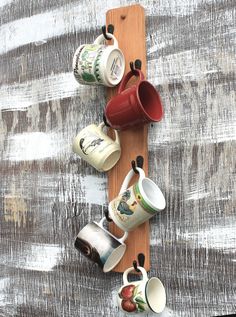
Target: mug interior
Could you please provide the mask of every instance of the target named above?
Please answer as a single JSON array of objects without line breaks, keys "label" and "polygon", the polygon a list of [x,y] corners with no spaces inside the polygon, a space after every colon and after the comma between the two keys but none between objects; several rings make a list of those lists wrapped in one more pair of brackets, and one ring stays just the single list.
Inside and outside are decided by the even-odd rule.
[{"label": "mug interior", "polygon": [[121,244],[120,246],[115,249],[114,250],[109,256],[104,265],[103,270],[105,273],[111,271],[120,261],[124,254],[126,250],[126,246],[125,244]]},{"label": "mug interior", "polygon": [[107,171],[109,170],[116,164],[120,157],[120,150],[117,150],[113,152],[105,159],[103,166],[103,171]]},{"label": "mug interior", "polygon": [[157,210],[162,210],[164,209],[166,204],[165,199],[163,194],[157,185],[151,180],[147,178],[143,178],[141,182],[141,188],[143,192],[142,194],[144,197],[144,198],[151,207]]},{"label": "mug interior", "polygon": [[158,278],[154,277],[153,277],[147,282],[145,291],[146,293],[146,297],[148,305],[152,311],[156,313],[160,313],[164,310],[166,303],[166,294],[165,289],[162,283]]},{"label": "mug interior", "polygon": [[156,90],[154,86],[152,85],[147,81],[142,81],[139,85],[138,89],[138,93],[139,99],[143,108],[143,110],[148,119],[153,122],[160,121],[163,115],[163,109],[161,100],[159,94]]}]

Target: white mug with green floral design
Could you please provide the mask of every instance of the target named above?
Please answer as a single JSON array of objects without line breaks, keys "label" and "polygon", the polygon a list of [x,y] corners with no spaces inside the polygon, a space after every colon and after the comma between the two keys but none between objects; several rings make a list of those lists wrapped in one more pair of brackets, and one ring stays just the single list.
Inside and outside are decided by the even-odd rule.
[{"label": "white mug with green floral design", "polygon": [[150,179],[146,177],[143,169],[137,167],[139,174],[139,180],[131,186],[127,188],[131,179],[134,175],[133,169],[131,169],[125,178],[121,187],[119,195],[115,198],[109,203],[109,216],[114,222],[118,227],[125,231],[132,231],[138,226],[146,221],[155,215],[159,211],[163,210],[166,204],[164,196],[161,191],[159,187]]},{"label": "white mug with green floral design", "polygon": [[119,49],[117,40],[113,34],[107,33],[108,37],[113,38],[113,45],[108,45],[104,44],[104,38],[103,34],[97,37],[93,44],[83,44],[78,47],[74,55],[73,60],[73,70],[75,78],[80,84],[91,85],[102,85],[110,87],[113,87],[119,84],[123,76],[125,68],[125,61],[124,56],[121,50]]},{"label": "white mug with green floral design", "polygon": [[148,278],[146,270],[142,267],[138,267],[142,274],[142,279],[138,281],[130,282],[128,280],[128,274],[135,268],[131,267],[126,270],[123,274],[123,285],[119,290],[117,298],[119,307],[123,312],[133,314],[150,313],[148,312],[160,313],[164,310],[166,303],[166,294],[165,289],[161,281],[156,277]]}]

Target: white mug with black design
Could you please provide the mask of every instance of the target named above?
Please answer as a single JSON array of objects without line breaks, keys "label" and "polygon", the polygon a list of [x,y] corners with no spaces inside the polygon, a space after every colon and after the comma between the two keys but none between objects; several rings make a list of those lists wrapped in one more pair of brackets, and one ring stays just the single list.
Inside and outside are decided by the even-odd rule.
[{"label": "white mug with black design", "polygon": [[72,147],[73,151],[95,168],[99,171],[107,171],[111,169],[115,165],[119,159],[121,154],[121,150],[118,132],[114,129],[115,136],[115,140],[109,137],[103,130],[105,127],[105,123],[101,123],[98,125],[92,124],[80,131],[78,135],[74,138]]}]

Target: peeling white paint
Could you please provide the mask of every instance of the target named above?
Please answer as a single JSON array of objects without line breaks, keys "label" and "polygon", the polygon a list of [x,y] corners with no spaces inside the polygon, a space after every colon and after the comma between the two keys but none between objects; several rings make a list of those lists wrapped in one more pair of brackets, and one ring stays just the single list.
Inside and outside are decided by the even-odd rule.
[{"label": "peeling white paint", "polygon": [[3,6],[8,5],[14,2],[16,2],[16,0],[0,0],[0,8],[5,7]]},{"label": "peeling white paint", "polygon": [[207,197],[210,196],[211,193],[209,192],[204,192],[198,190],[191,192],[187,193],[187,198],[185,199],[186,201],[191,200],[199,200]]},{"label": "peeling white paint", "polygon": [[[46,12],[27,17],[5,24],[0,27],[0,41],[2,44],[0,48],[0,55],[18,47],[32,43],[39,43],[48,39],[70,33],[76,31],[81,32],[89,28],[94,29],[105,23],[105,12],[112,8],[127,5],[128,1],[117,0],[107,1],[98,1],[90,2],[89,7],[86,1],[82,1],[78,4],[69,4],[59,8]],[[180,16],[189,15],[196,11],[201,3],[205,3],[207,2],[202,0],[192,0],[188,2],[184,0],[168,1],[163,0],[158,2],[155,6],[152,1],[148,2],[144,1],[136,1],[145,7],[146,13],[148,15],[161,15]],[[4,3],[11,1],[5,0]],[[211,4],[212,1],[206,1]],[[78,13],[83,12],[83,14]]]},{"label": "peeling white paint", "polygon": [[105,204],[107,196],[106,192],[107,188],[107,183],[106,179],[98,177],[91,175],[87,175],[83,177],[82,176],[80,177],[81,187],[84,193],[84,196],[85,202],[90,203],[101,205]]},{"label": "peeling white paint", "polygon": [[82,94],[86,90],[86,86],[79,85],[75,80],[72,72],[51,75],[37,80],[28,81],[20,84],[4,85],[0,86],[0,110],[24,110],[32,105],[53,100],[61,99],[74,96],[80,93]]},{"label": "peeling white paint", "polygon": [[16,267],[29,270],[42,271],[48,272],[53,270],[53,267],[60,263],[61,257],[63,253],[63,249],[61,246],[54,244],[39,244],[31,243],[28,250],[27,248],[24,253],[20,255],[19,256],[19,262],[15,264]]},{"label": "peeling white paint", "polygon": [[69,144],[63,143],[63,140],[59,139],[57,134],[52,132],[51,133],[35,132],[30,132],[28,133],[16,134],[9,137],[8,142],[7,150],[4,152],[3,157],[4,160],[15,161],[15,162],[20,161],[27,161],[43,159],[49,158],[56,157],[65,150],[68,145],[69,148]]},{"label": "peeling white paint", "polygon": [[182,233],[177,231],[177,239],[191,243],[191,247],[196,248],[201,248],[199,247],[210,249],[222,250],[223,253],[230,253],[235,251],[236,243],[236,223],[232,221],[232,225],[217,226],[208,228],[208,229],[190,232],[184,232]]}]

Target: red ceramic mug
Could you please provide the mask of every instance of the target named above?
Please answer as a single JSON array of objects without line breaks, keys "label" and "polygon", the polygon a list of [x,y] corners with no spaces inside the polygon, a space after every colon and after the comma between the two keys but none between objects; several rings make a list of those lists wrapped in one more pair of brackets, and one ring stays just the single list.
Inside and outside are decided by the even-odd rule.
[{"label": "red ceramic mug", "polygon": [[[115,129],[122,130],[131,127],[152,122],[156,122],[161,120],[163,115],[163,109],[161,100],[159,94],[153,85],[144,79],[144,74],[139,70],[135,68],[134,72],[131,71],[126,74],[122,80],[118,90],[118,94],[115,96],[107,103],[104,114],[105,114],[105,119],[108,125]],[[133,75],[140,77],[139,78],[138,82],[130,88],[125,89],[126,85]]]}]

